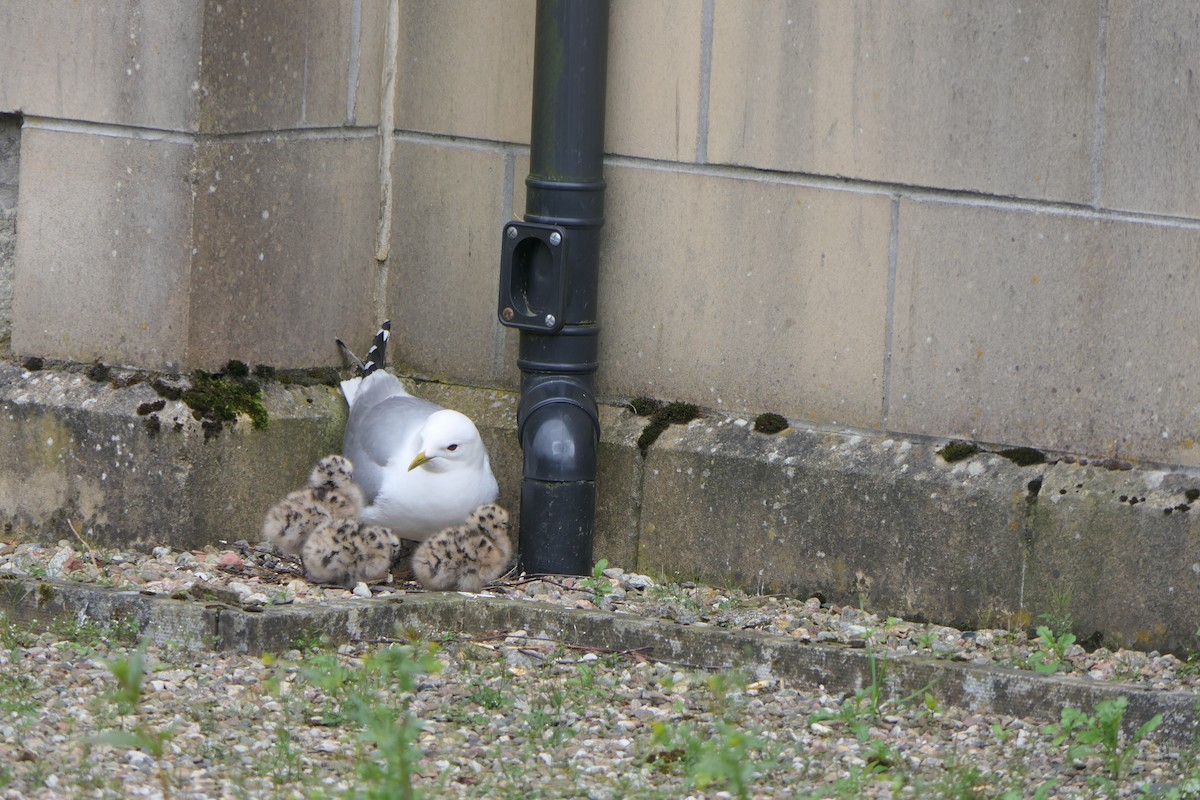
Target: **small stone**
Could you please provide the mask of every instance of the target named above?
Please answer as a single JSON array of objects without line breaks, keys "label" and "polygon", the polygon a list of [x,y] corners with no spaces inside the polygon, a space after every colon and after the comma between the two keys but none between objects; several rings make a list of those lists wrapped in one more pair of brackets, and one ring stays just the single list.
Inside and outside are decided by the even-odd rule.
[{"label": "small stone", "polygon": [[359,581],[353,589],[353,595],[362,598],[367,598],[371,597],[371,592],[369,586],[364,582]]},{"label": "small stone", "polygon": [[57,552],[49,561],[46,568],[48,576],[52,578],[57,578],[62,576],[65,571],[67,562],[74,557],[74,552],[68,549],[64,549]]},{"label": "small stone", "polygon": [[137,574],[140,579],[145,582],[153,582],[163,580],[165,576],[165,572],[157,567],[147,564],[140,569]]},{"label": "small stone", "polygon": [[623,584],[628,588],[638,590],[645,590],[655,585],[655,582],[648,576],[631,573],[623,576]]},{"label": "small stone", "polygon": [[217,563],[219,567],[234,568],[240,568],[246,564],[241,557],[236,553],[232,551],[226,551],[221,554]]}]

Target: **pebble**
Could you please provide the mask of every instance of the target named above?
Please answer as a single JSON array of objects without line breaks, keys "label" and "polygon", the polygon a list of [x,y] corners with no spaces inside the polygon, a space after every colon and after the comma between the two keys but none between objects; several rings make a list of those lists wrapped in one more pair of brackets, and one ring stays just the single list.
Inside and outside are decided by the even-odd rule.
[{"label": "pebble", "polygon": [[367,598],[371,597],[371,591],[368,585],[364,582],[359,581],[355,586],[353,590],[353,595],[360,598]]}]

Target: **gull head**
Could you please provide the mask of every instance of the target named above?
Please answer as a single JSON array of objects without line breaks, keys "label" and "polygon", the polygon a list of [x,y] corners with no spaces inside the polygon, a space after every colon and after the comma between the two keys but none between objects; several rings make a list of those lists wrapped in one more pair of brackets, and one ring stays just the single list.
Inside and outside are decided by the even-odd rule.
[{"label": "gull head", "polygon": [[409,471],[421,467],[437,473],[457,468],[474,466],[486,461],[486,451],[478,430],[470,419],[457,411],[443,409],[429,415],[417,438],[418,452],[408,467]]}]

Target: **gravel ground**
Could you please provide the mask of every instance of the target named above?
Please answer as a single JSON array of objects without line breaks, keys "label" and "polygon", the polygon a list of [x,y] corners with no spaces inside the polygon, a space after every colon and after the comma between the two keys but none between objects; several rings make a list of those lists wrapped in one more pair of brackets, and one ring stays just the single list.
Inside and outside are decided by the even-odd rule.
[{"label": "gravel ground", "polygon": [[[262,658],[155,648],[139,651],[131,633],[70,619],[42,631],[0,623],[0,797],[403,797],[409,784],[426,797],[639,798],[722,797],[1143,797],[1200,798],[1200,751],[1146,738],[1106,736],[1120,708],[1084,709],[1072,731],[1034,721],[947,708],[920,696],[894,704],[870,692],[832,696],[820,688],[759,681],[735,672],[712,673],[529,638],[519,630],[481,639],[427,632],[412,639],[330,648],[299,641],[291,651]],[[1034,668],[1166,689],[1195,689],[1194,665],[1169,655],[1085,650],[1058,635],[1040,639],[1004,629],[969,631],[881,618],[858,609],[793,598],[755,596],[693,584],[674,585],[614,569],[594,578],[501,581],[491,594],[574,607],[616,609],[687,624],[759,630],[816,642],[840,642],[892,655],[923,653],[954,660]],[[0,578],[6,575],[78,580],[172,595],[223,592],[231,604],[335,602],[353,593],[306,583],[292,562],[245,543],[184,554],[161,548],[150,554],[90,550],[66,540],[55,545],[0,544]],[[358,596],[420,591],[398,573],[390,584],[355,589]]]}]

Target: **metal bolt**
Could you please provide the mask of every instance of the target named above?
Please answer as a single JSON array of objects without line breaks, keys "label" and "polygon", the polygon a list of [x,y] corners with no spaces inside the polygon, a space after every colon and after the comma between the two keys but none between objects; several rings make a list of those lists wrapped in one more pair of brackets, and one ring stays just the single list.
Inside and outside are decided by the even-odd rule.
[{"label": "metal bolt", "polygon": [[505,307],[502,311],[502,316],[505,321],[511,321],[514,317],[515,313],[512,307]]},{"label": "metal bolt", "polygon": [[518,235],[518,230],[514,227],[507,227],[506,234],[509,239],[515,239]]},{"label": "metal bolt", "polygon": [[549,328],[553,328],[556,322],[556,317],[552,314],[547,314],[545,318],[545,326]]},{"label": "metal bolt", "polygon": [[549,241],[551,245],[556,246],[560,244],[562,238],[559,232],[556,231],[551,233],[549,237]]}]

